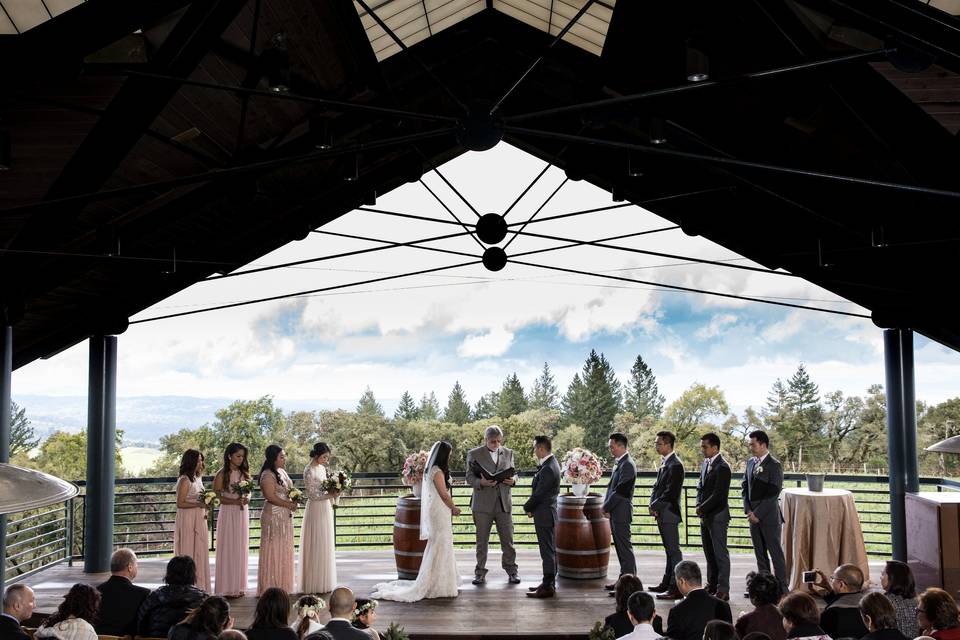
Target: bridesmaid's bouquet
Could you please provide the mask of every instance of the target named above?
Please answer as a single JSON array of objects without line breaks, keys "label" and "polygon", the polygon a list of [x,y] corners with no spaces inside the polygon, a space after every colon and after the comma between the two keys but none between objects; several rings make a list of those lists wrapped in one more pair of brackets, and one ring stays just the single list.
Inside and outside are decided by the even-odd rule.
[{"label": "bridesmaid's bouquet", "polygon": [[244,479],[230,485],[230,488],[232,492],[243,497],[249,496],[253,491],[255,485],[251,479]]},{"label": "bridesmaid's bouquet", "polygon": [[565,480],[573,484],[590,484],[599,480],[602,476],[602,469],[600,460],[594,453],[580,447],[576,447],[565,455],[562,466]]},{"label": "bridesmaid's bouquet", "polygon": [[303,491],[295,487],[291,487],[288,492],[288,499],[294,502],[299,505],[302,505],[305,501],[305,497]]},{"label": "bridesmaid's bouquet", "polygon": [[212,490],[205,490],[199,494],[199,499],[201,503],[212,509],[220,506],[221,501],[217,493]]},{"label": "bridesmaid's bouquet", "polygon": [[328,479],[324,480],[321,486],[323,490],[328,492],[333,491],[337,491],[341,493],[349,492],[352,488],[352,479],[349,474],[343,471],[335,471]]},{"label": "bridesmaid's bouquet", "polygon": [[402,473],[402,480],[405,485],[414,485],[422,482],[428,460],[429,454],[423,450],[418,451],[407,456],[404,463]]}]

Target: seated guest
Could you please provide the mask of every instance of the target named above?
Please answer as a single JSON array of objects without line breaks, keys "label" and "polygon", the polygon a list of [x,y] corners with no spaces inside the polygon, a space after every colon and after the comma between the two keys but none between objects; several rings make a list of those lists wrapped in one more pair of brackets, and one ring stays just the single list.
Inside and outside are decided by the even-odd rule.
[{"label": "seated guest", "polygon": [[352,624],[354,628],[362,630],[369,636],[371,640],[380,640],[380,635],[373,627],[376,621],[376,611],[377,601],[365,598],[356,598],[356,606],[352,618]]},{"label": "seated guest", "polygon": [[167,564],[164,585],[152,591],[144,601],[138,614],[138,634],[143,637],[166,638],[171,627],[183,620],[189,610],[196,608],[207,595],[200,589],[195,586],[196,578],[196,566],[191,556],[174,556]]},{"label": "seated guest", "polygon": [[137,555],[129,549],[119,549],[112,554],[110,567],[111,577],[97,587],[101,594],[101,606],[96,628],[98,635],[133,636],[137,634],[137,617],[140,607],[151,591],[147,588],[134,585],[133,581],[138,573]]},{"label": "seated guest", "polygon": [[100,605],[100,594],[94,587],[83,584],[75,584],[67,594],[55,613],[44,621],[34,634],[35,639],[49,638],[59,640],[98,640],[98,636],[92,624],[97,616]]},{"label": "seated guest", "polygon": [[35,594],[29,586],[21,584],[14,584],[5,590],[3,600],[3,611],[0,615],[0,638],[12,640],[28,640],[29,636],[23,630],[21,624],[32,616],[35,606]]},{"label": "seated guest", "polygon": [[788,639],[799,640],[833,640],[819,627],[820,614],[817,604],[813,597],[804,592],[794,591],[784,596],[779,603],[780,612],[783,618],[782,624]]},{"label": "seated guest", "polygon": [[735,626],[741,639],[753,632],[762,632],[769,636],[771,640],[785,640],[787,634],[782,625],[782,617],[776,606],[780,595],[780,585],[775,576],[768,572],[749,572],[746,578],[747,584],[747,592],[754,610],[742,614],[738,619]]},{"label": "seated guest", "polygon": [[297,634],[298,638],[302,640],[307,636],[324,628],[319,621],[319,611],[326,606],[322,599],[312,595],[304,595],[299,598],[294,606],[297,617],[291,627]]},{"label": "seated guest", "polygon": [[917,603],[915,581],[911,569],[906,563],[892,560],[886,562],[885,567],[881,575],[881,584],[883,591],[895,609],[897,621],[897,627],[903,635],[909,638],[916,638],[920,633],[919,626],[917,622],[916,607]]},{"label": "seated guest", "polygon": [[707,622],[716,619],[732,623],[730,604],[708,593],[702,586],[702,576],[698,565],[692,561],[680,561],[675,567],[674,572],[677,588],[685,598],[673,607],[668,616],[666,634],[672,640],[702,640]]},{"label": "seated guest", "polygon": [[289,617],[291,606],[290,599],[287,593],[281,588],[273,587],[266,590],[259,598],[256,609],[253,623],[246,632],[248,640],[300,640],[297,634],[289,625]]},{"label": "seated guest", "polygon": [[248,640],[245,634],[241,631],[234,629],[226,629],[220,633],[216,640]]},{"label": "seated guest", "polygon": [[653,596],[639,589],[629,597],[627,605],[627,613],[633,628],[631,632],[623,636],[619,636],[619,640],[655,640],[661,637],[663,633],[658,633],[654,628],[652,623],[655,616],[655,604]]},{"label": "seated guest", "polygon": [[232,628],[233,620],[230,616],[230,607],[226,600],[219,596],[210,596],[203,600],[199,606],[189,612],[183,621],[171,628],[167,636],[168,640],[216,640],[224,630]]},{"label": "seated guest", "polygon": [[770,637],[767,633],[755,631],[742,636],[740,640],[771,640],[771,635]]},{"label": "seated guest", "polygon": [[[626,574],[619,577],[612,593],[615,597],[616,611],[604,619],[605,627],[611,628],[617,638],[628,634],[634,630],[634,625],[631,621],[628,614],[628,600],[633,593],[643,590],[642,582],[636,575]],[[655,614],[653,625],[654,629],[660,636],[664,635],[661,616]]]},{"label": "seated guest", "polygon": [[892,603],[883,593],[873,592],[865,595],[860,601],[859,609],[863,622],[869,633],[863,636],[862,640],[909,640],[898,630],[896,612]]},{"label": "seated guest", "polygon": [[703,640],[738,640],[738,636],[735,627],[730,623],[718,620],[709,621],[704,629]]},{"label": "seated guest", "polygon": [[860,638],[868,633],[859,613],[859,603],[864,580],[863,572],[858,566],[851,564],[844,564],[837,567],[828,579],[821,571],[817,570],[820,580],[814,585],[828,592],[824,597],[827,605],[820,617],[820,627],[833,638]]},{"label": "seated guest", "polygon": [[949,593],[939,588],[928,588],[920,595],[917,610],[917,618],[920,629],[926,635],[930,636],[936,640],[960,640],[960,614],[955,601]]},{"label": "seated guest", "polygon": [[328,604],[331,617],[324,629],[308,636],[306,640],[317,640],[325,635],[335,640],[369,640],[369,636],[363,631],[352,626],[350,619],[356,607],[356,602],[353,592],[347,587],[338,587],[331,593]]}]

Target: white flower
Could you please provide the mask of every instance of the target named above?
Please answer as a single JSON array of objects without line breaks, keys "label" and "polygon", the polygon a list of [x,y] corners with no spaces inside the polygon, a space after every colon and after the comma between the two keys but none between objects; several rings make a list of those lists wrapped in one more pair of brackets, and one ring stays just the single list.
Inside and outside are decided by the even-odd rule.
[{"label": "white flower", "polygon": [[763,467],[761,466],[763,465],[759,466],[755,469],[755,473],[758,474],[763,472]]}]

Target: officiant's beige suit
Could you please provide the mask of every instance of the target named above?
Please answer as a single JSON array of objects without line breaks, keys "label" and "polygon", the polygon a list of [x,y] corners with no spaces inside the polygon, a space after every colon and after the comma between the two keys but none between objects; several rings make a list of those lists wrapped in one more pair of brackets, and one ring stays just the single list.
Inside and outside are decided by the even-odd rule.
[{"label": "officiant's beige suit", "polygon": [[476,577],[482,579],[487,572],[486,565],[491,527],[495,522],[502,552],[502,567],[509,576],[517,576],[518,569],[513,541],[514,526],[511,513],[512,507],[511,487],[502,483],[489,487],[480,486],[480,477],[472,471],[472,463],[476,462],[491,475],[514,466],[513,450],[501,446],[497,452],[492,452],[484,445],[468,451],[466,459],[466,481],[474,490],[471,502],[471,508],[476,530],[477,541],[476,548],[477,563],[475,571]]}]

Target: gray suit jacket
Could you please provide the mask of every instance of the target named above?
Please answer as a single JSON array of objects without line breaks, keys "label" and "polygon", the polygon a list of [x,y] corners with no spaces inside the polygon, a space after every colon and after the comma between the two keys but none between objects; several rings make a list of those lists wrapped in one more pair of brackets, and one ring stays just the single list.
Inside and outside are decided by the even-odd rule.
[{"label": "gray suit jacket", "polygon": [[680,500],[684,478],[684,468],[676,454],[672,453],[658,470],[658,474],[650,496],[649,508],[659,513],[660,521],[664,523],[677,523],[682,521],[682,516]]},{"label": "gray suit jacket", "polygon": [[612,521],[632,522],[633,507],[632,502],[634,493],[636,477],[636,465],[629,453],[626,453],[617,464],[611,475],[604,502],[602,507],[604,512],[610,513]]},{"label": "gray suit jacket", "polygon": [[757,471],[755,458],[750,458],[747,462],[746,469],[742,486],[742,493],[745,513],[752,511],[759,520],[763,521],[773,517],[783,518],[779,506],[779,498],[783,485],[783,471],[781,463],[769,453]]},{"label": "gray suit jacket", "polygon": [[559,494],[561,475],[559,464],[555,456],[551,456],[548,460],[541,465],[533,478],[530,497],[524,505],[524,512],[532,513],[535,526],[554,526],[558,518],[557,498]]},{"label": "gray suit jacket", "polygon": [[492,487],[483,487],[480,483],[481,476],[476,475],[471,469],[474,460],[491,475],[497,472],[514,466],[514,458],[512,449],[501,447],[498,465],[485,445],[467,451],[465,480],[474,490],[471,501],[471,511],[479,513],[493,513],[498,500],[502,501],[504,511],[510,513],[512,509],[511,487],[502,483]]}]

